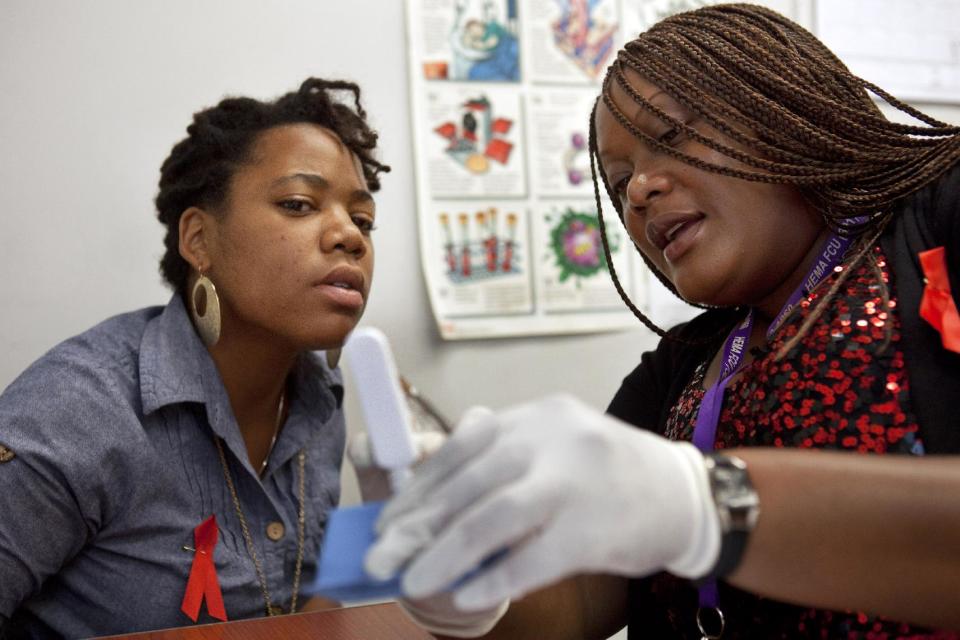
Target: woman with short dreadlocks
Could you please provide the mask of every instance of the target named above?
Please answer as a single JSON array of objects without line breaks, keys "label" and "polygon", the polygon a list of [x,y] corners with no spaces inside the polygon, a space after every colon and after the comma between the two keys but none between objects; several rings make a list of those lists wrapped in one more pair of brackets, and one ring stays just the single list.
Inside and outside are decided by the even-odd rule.
[{"label": "woman with short dreadlocks", "polygon": [[374,199],[384,166],[374,158],[377,136],[367,123],[356,84],[312,78],[273,102],[231,97],[198,113],[161,168],[156,206],[166,234],[161,273],[174,291],[169,303],[113,317],[52,349],[14,381],[0,397],[0,638],[88,637],[298,611],[305,603],[299,587],[312,581],[328,514],[339,498],[340,467],[344,446],[343,390],[336,353],[364,311],[373,272]]},{"label": "woman with short dreadlocks", "polygon": [[[960,129],[929,118],[852,74],[812,35],[776,13],[752,5],[722,5],[669,17],[627,45],[610,68],[592,116],[590,144],[596,174],[643,259],[669,288],[705,313],[666,332],[625,301],[663,340],[625,380],[605,417],[569,397],[557,397],[463,422],[447,447],[430,460],[383,514],[381,539],[367,558],[368,569],[383,577],[405,565],[404,588],[414,598],[453,586],[452,602],[467,612],[515,600],[488,638],[604,638],[627,623],[631,638],[956,638],[960,629],[960,419],[960,320],[952,293],[960,288]],[[918,119],[915,125],[894,124],[881,116],[868,91]],[[485,558],[492,558],[476,573],[456,581]]]}]

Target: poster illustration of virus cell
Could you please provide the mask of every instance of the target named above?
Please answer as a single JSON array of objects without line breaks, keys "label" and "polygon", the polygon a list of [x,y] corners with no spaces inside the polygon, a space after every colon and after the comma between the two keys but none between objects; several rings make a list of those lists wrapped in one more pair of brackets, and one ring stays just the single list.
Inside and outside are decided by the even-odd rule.
[{"label": "poster illustration of virus cell", "polygon": [[520,266],[521,256],[517,241],[518,215],[511,212],[502,217],[503,225],[501,229],[501,217],[496,207],[477,211],[472,215],[462,211],[454,219],[449,213],[440,213],[438,218],[443,240],[442,252],[446,276],[452,283],[457,284],[495,279],[522,273]]},{"label": "poster illustration of virus cell", "polygon": [[551,26],[555,45],[584,72],[591,78],[596,78],[605,68],[615,48],[614,44],[618,23],[605,20],[600,5],[609,4],[602,0],[557,0],[561,13]]},{"label": "poster illustration of virus cell", "polygon": [[493,112],[493,106],[485,95],[478,98],[471,99],[462,104],[462,112],[458,122],[447,121],[434,128],[434,132],[447,140],[446,153],[473,174],[484,174],[490,170],[492,161],[505,165],[509,162],[513,146],[508,138],[514,122],[508,118],[496,117]]},{"label": "poster illustration of virus cell", "polygon": [[[558,272],[558,281],[562,283],[573,277],[577,279],[578,287],[582,279],[588,279],[608,271],[607,261],[604,254],[598,221],[595,214],[569,208],[557,219],[553,216],[548,216],[547,221],[550,225],[550,247]],[[611,254],[617,253],[621,247],[619,237],[613,236],[608,238]]]}]

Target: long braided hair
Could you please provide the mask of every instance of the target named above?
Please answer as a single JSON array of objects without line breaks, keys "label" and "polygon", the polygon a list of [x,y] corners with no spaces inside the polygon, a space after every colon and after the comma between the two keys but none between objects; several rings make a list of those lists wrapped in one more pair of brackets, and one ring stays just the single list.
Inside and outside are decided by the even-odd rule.
[{"label": "long braided hair", "polygon": [[[250,160],[249,155],[260,134],[271,128],[287,124],[304,123],[317,124],[333,131],[359,160],[369,189],[375,193],[380,187],[378,173],[391,170],[373,157],[379,135],[366,123],[366,114],[360,103],[360,88],[352,82],[307,78],[298,89],[268,103],[245,97],[228,97],[215,106],[194,113],[193,122],[187,128],[187,137],[176,144],[162,165],[158,194],[155,200],[159,220],[166,228],[165,253],[160,262],[160,271],[166,281],[182,294],[185,290],[191,267],[179,254],[179,220],[184,211],[192,206],[215,208],[224,203],[228,193],[230,180],[238,168]],[[352,104],[340,102],[337,94],[344,92],[350,94]]]},{"label": "long braided hair", "polygon": [[[927,185],[960,160],[960,127],[948,125],[920,112],[852,73],[825,45],[805,29],[772,10],[747,3],[708,6],[664,19],[626,45],[609,67],[590,119],[589,149],[594,188],[604,249],[617,292],[640,321],[659,335],[673,340],[630,301],[616,275],[606,238],[599,187],[601,180],[622,222],[622,205],[609,186],[597,153],[595,118],[600,101],[623,127],[645,145],[703,170],[750,181],[796,185],[835,233],[858,238],[845,269],[787,347],[794,346],[840,288],[847,274],[866,257],[893,214],[895,202]],[[678,132],[743,164],[745,169],[716,165],[689,155],[644,133],[610,98],[614,82],[638,105]],[[740,146],[736,148],[701,133],[648,102],[626,81],[625,69],[634,70]],[[884,118],[868,91],[922,123],[918,125],[897,124]],[[648,267],[676,295],[675,286],[641,253]]]}]

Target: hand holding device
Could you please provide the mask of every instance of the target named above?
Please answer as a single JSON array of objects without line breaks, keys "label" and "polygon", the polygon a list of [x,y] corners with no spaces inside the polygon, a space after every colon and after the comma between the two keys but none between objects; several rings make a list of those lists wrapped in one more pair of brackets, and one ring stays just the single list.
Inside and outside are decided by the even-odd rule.
[{"label": "hand holding device", "polygon": [[[383,333],[373,328],[358,328],[353,332],[343,350],[352,372],[367,426],[369,445],[361,448],[361,454],[372,453],[372,464],[357,470],[368,474],[367,478],[360,477],[362,487],[378,486],[389,484],[394,490],[409,476],[410,468],[417,456],[409,425],[410,419],[389,345]],[[375,502],[352,507],[336,509],[331,513],[322,550],[317,581],[307,590],[338,600],[354,601],[395,596],[399,594],[399,580],[372,580],[363,570],[362,561],[364,554],[375,538],[373,524],[383,505]],[[381,492],[389,494],[389,488],[384,487]]]},{"label": "hand holding device", "polygon": [[[351,454],[358,467],[358,475],[387,472],[392,489],[397,490],[410,475],[410,466],[443,442],[443,435],[427,431],[417,438],[411,428],[411,418],[387,339],[382,332],[373,328],[361,328],[354,331],[344,349],[360,400],[367,428],[368,438],[351,444]],[[329,521],[317,579],[310,591],[343,601],[368,600],[400,596],[399,578],[373,579],[363,570],[363,556],[375,538],[374,523],[383,503],[367,503],[360,506],[334,510]],[[415,601],[400,599],[400,604],[415,621],[435,633],[460,637],[474,637],[489,632],[506,610],[507,602],[500,603],[492,610],[466,614],[454,608],[449,593]]]},{"label": "hand holding device", "polygon": [[390,576],[403,566],[402,590],[412,598],[427,597],[447,589],[494,552],[508,547],[506,554],[454,589],[454,605],[463,610],[483,609],[578,573],[609,573],[638,577],[664,569],[686,577],[702,576],[713,567],[720,549],[719,523],[701,453],[692,444],[672,442],[609,417],[568,396],[557,396],[462,422],[446,446],[424,463],[407,486],[385,508],[378,523],[382,536],[366,557],[367,572],[378,577]]},{"label": "hand holding device", "polygon": [[[386,337],[375,328],[359,328],[351,336],[347,353],[350,367],[367,425],[367,430],[353,433],[346,451],[356,473],[362,499],[366,502],[387,499],[393,492],[391,487],[409,473],[404,469],[409,465],[411,447],[414,464],[426,458],[442,446],[450,429],[441,415],[410,383],[398,375]],[[374,446],[380,454],[375,454]]]},{"label": "hand holding device", "polygon": [[[359,398],[367,430],[367,438],[374,465],[388,472],[391,486],[394,491],[409,477],[410,468],[418,458],[417,449],[411,428],[411,418],[400,383],[400,379],[387,339],[380,330],[370,327],[362,327],[355,330],[348,340],[344,350]],[[360,459],[367,450],[366,446],[354,444],[350,451]]]}]

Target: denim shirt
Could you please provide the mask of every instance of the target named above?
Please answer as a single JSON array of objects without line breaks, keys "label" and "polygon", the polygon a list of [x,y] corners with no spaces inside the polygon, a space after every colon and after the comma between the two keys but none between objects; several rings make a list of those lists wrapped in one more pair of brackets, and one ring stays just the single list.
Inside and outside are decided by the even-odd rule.
[{"label": "denim shirt", "polygon": [[[321,354],[302,354],[291,376],[288,419],[278,437],[262,480],[252,468],[218,370],[193,328],[179,295],[165,307],[152,307],[112,318],[52,349],[11,384],[0,397],[0,443],[15,456],[0,465],[0,628],[9,637],[86,637],[194,624],[180,609],[193,558],[193,528],[214,514],[220,530],[213,557],[229,620],[264,615],[265,602],[220,463],[214,438],[223,438],[228,464],[273,603],[289,607],[297,552],[298,452],[305,449],[306,525],[302,585],[312,581],[328,514],[338,501],[345,431],[341,405],[343,389],[339,371],[328,369]],[[198,623],[212,622],[203,603]]]}]

